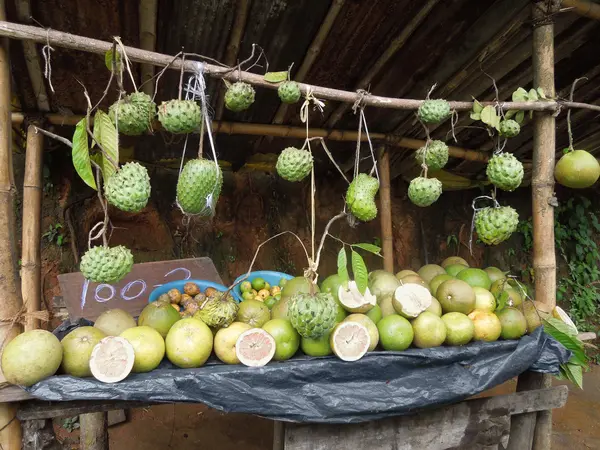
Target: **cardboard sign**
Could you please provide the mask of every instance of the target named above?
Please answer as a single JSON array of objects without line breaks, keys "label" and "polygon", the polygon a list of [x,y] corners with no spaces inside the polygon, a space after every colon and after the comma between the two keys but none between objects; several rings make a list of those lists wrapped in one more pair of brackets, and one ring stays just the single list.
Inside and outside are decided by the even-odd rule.
[{"label": "cardboard sign", "polygon": [[211,258],[191,258],[187,259],[134,264],[132,270],[123,280],[115,284],[100,284],[91,282],[85,279],[80,272],[58,275],[58,279],[66,307],[71,319],[85,318],[93,321],[105,310],[119,308],[129,312],[136,317],[147,304],[150,293],[156,288],[168,282],[189,279],[205,280],[223,284]]}]

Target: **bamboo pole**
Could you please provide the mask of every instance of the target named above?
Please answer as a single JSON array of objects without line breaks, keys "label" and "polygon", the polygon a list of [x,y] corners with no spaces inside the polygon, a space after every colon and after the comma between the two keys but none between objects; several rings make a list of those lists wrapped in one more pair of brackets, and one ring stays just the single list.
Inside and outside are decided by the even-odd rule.
[{"label": "bamboo pole", "polygon": [[16,417],[18,407],[14,404],[8,403],[0,403],[0,427],[2,430],[0,433],[0,449],[5,450],[20,450],[22,445],[22,430],[20,422]]},{"label": "bamboo pole", "polygon": [[[41,213],[42,191],[43,141],[43,134],[35,132],[35,125],[29,125],[27,132],[26,156],[23,193],[22,257],[21,280],[21,289],[26,313],[36,312],[40,310],[41,300]],[[26,316],[24,327],[26,331],[40,328],[40,322],[38,318]]]},{"label": "bamboo pole", "polygon": [[571,8],[572,11],[582,16],[597,20],[600,20],[600,5],[586,0],[563,0],[561,5],[565,8]]},{"label": "bamboo pole", "polygon": [[[156,28],[157,16],[158,0],[139,0],[139,20],[140,48],[145,50],[154,51],[156,47]],[[141,90],[149,95],[153,95],[154,84],[148,81],[154,76],[154,66],[150,64],[143,64],[141,67]]]},{"label": "bamboo pole", "polygon": [[379,173],[381,186],[380,191],[380,213],[381,229],[384,265],[384,270],[389,272],[394,273],[393,229],[392,219],[391,202],[390,173],[390,157],[389,153],[383,145],[380,152],[379,164],[380,162]]},{"label": "bamboo pole", "polygon": [[[46,43],[60,47],[103,55],[112,48],[112,43],[53,30],[8,22],[0,20],[0,36],[23,40]],[[381,108],[405,110],[416,110],[425,100],[395,98],[372,95],[362,97],[359,93],[300,83],[300,91],[304,94],[310,91],[315,97],[323,99],[344,102],[354,104],[359,98],[367,106],[372,106]],[[504,110],[550,111],[555,113],[558,109],[579,108],[600,111],[600,105],[596,105],[574,102],[548,100],[533,102],[481,102],[483,106],[491,105]],[[163,67],[167,66],[171,69],[180,71],[182,66],[185,71],[193,72],[196,68],[196,61],[178,59],[174,61],[172,56],[129,47],[125,47],[128,56],[131,61],[150,64]],[[211,77],[222,78],[232,81],[243,81],[253,85],[273,90],[278,89],[278,84],[266,81],[262,75],[242,71],[234,70],[213,64],[205,63],[204,68],[206,74]],[[449,101],[449,106],[456,111],[471,111],[474,102],[469,101]]]},{"label": "bamboo pole", "polygon": [[109,448],[107,412],[100,412],[98,413],[89,413],[80,415],[80,428],[81,432],[80,437],[80,450],[108,450]]}]

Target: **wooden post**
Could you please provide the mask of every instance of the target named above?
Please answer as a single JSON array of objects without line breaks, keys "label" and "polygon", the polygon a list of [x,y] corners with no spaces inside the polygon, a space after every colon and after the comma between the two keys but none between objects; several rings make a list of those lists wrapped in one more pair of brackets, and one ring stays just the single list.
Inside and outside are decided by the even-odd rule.
[{"label": "wooden post", "polygon": [[[555,140],[555,119],[553,115],[537,112],[534,121],[532,193],[533,239],[533,264],[534,268],[536,300],[554,307],[556,302],[556,268],[554,226],[554,210],[551,204],[554,196]],[[560,7],[560,0],[537,0],[532,3],[532,15],[534,28],[532,60],[533,70],[533,86],[542,88],[550,98],[555,96],[554,77],[554,26],[552,20],[552,14],[556,13]],[[552,427],[551,410],[537,413],[530,413],[513,417],[508,450],[547,450],[551,448]],[[551,376],[529,372],[519,376],[517,391],[545,388],[551,386]]]},{"label": "wooden post", "polygon": [[80,428],[81,432],[80,437],[80,450],[108,450],[109,448],[107,412],[99,412],[97,413],[80,414]]},{"label": "wooden post", "polygon": [[[139,21],[140,43],[140,48],[145,50],[154,51],[156,46],[156,28],[158,0],[139,0]],[[147,94],[152,96],[154,92],[154,83],[149,81],[154,75],[154,66],[147,64],[141,65],[141,82],[143,85],[140,89]]]},{"label": "wooden post", "polygon": [[394,273],[394,263],[393,240],[391,204],[390,173],[390,158],[389,154],[384,145],[380,151],[380,156],[379,160],[380,164],[379,170],[380,184],[380,209],[381,231],[382,246],[384,262],[384,270],[390,272]]},{"label": "wooden post", "polygon": [[[35,125],[29,125],[27,133],[26,159],[23,192],[22,260],[21,279],[21,289],[23,297],[23,302],[27,313],[40,311],[41,299],[41,256],[40,252],[41,240],[41,212],[42,190],[43,142],[44,138],[41,133],[37,133]],[[25,331],[40,328],[40,321],[36,318],[27,317],[25,321]]]}]

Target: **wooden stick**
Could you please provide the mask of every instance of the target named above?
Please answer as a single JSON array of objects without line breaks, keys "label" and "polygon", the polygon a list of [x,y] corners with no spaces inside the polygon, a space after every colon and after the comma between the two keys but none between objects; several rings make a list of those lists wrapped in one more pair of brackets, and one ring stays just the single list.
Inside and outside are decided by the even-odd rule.
[{"label": "wooden stick", "polygon": [[[139,0],[139,20],[140,48],[145,50],[154,51],[156,47],[156,30],[157,14],[158,0]],[[150,64],[143,64],[141,67],[141,90],[152,97],[153,93],[154,83],[148,81],[154,76],[154,66]]]},{"label": "wooden stick", "polygon": [[95,413],[80,414],[80,450],[109,450],[108,428],[107,413],[105,412],[95,412]]},{"label": "wooden stick", "polygon": [[379,163],[380,165],[379,171],[381,187],[380,188],[380,210],[381,232],[382,245],[384,264],[384,270],[390,272],[394,272],[393,232],[392,225],[391,197],[390,180],[390,155],[383,145],[380,151]]},{"label": "wooden stick", "polygon": [[14,404],[8,403],[0,403],[0,427],[2,430],[0,433],[0,449],[5,450],[20,450],[22,447],[22,430],[20,421],[16,417],[18,407]]},{"label": "wooden stick", "polygon": [[[40,310],[41,300],[41,213],[42,189],[43,143],[44,143],[43,134],[37,133],[35,125],[29,125],[27,132],[26,156],[23,193],[22,259],[21,280],[21,287],[26,313],[36,312]],[[40,325],[39,319],[31,317],[26,317],[25,330],[39,329]]]},{"label": "wooden stick", "polygon": [[[30,40],[36,42],[46,42],[61,47],[103,55],[112,48],[112,43],[62,32],[8,22],[0,20],[0,36],[23,40]],[[558,102],[550,100],[534,102],[483,102],[483,106],[494,105],[504,110],[556,111],[560,108],[582,108],[596,111],[600,111],[600,105],[594,105],[571,102]],[[174,57],[131,47],[124,47],[131,61],[150,64],[163,67],[169,66],[171,70],[180,70],[183,64],[185,71],[193,72],[196,66],[196,61],[178,59],[170,64]],[[262,75],[237,70],[231,71],[227,68],[205,62],[204,67],[206,75],[217,78],[223,78],[234,82],[240,80],[251,84],[269,89],[276,90],[279,85],[265,81]],[[382,108],[406,110],[416,110],[425,100],[403,99],[369,95],[363,98],[364,105]],[[305,94],[310,90],[316,98],[352,103],[361,97],[356,92],[352,92],[300,83],[301,92]],[[459,111],[468,111],[472,109],[474,103],[470,101],[450,101],[449,104],[452,109]]]},{"label": "wooden stick", "polygon": [[600,20],[600,5],[586,0],[563,0],[562,3],[563,8],[571,8],[571,12],[572,11],[582,16],[597,20]]}]

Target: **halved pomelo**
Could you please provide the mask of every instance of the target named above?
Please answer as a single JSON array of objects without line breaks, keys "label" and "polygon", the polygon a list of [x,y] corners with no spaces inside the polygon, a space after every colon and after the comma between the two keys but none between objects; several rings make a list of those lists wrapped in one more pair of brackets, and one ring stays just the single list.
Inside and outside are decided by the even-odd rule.
[{"label": "halved pomelo", "polygon": [[366,289],[364,294],[361,294],[355,281],[349,281],[347,290],[343,286],[339,286],[338,291],[338,298],[343,308],[347,311],[353,313],[365,313],[372,309],[376,305],[377,301],[376,296],[372,295],[368,287]]},{"label": "halved pomelo", "polygon": [[415,318],[432,305],[432,296],[430,290],[419,284],[408,283],[400,286],[395,290],[393,298],[393,306],[397,313],[406,318],[410,319]]},{"label": "halved pomelo", "polygon": [[332,350],[337,357],[345,361],[356,361],[363,357],[367,352],[371,343],[370,335],[368,329],[360,323],[353,321],[339,323],[334,329],[330,337],[330,342]]},{"label": "halved pomelo", "polygon": [[113,336],[109,336],[104,338],[96,345],[92,351],[89,364],[92,375],[97,379],[105,383],[115,383],[121,381],[127,377],[132,371],[135,359],[135,354],[133,346],[123,337]]},{"label": "halved pomelo", "polygon": [[273,337],[266,331],[260,328],[253,328],[242,333],[236,341],[236,355],[242,364],[251,367],[260,367],[265,365],[273,359],[276,349],[276,343]]},{"label": "halved pomelo", "polygon": [[566,324],[574,329],[575,334],[579,334],[575,324],[570,317],[563,309],[558,306],[555,306],[552,315],[556,318],[563,321]]}]

